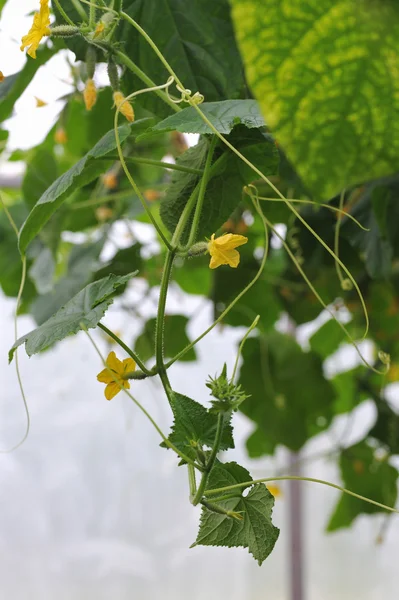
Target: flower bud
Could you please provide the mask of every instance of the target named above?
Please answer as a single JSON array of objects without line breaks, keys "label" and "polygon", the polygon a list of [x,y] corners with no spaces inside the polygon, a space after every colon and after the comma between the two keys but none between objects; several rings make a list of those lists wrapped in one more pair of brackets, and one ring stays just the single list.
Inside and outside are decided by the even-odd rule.
[{"label": "flower bud", "polygon": [[126,100],[122,92],[118,91],[114,91],[113,98],[116,106],[129,122],[134,122],[134,111],[132,106],[129,101]]},{"label": "flower bud", "polygon": [[86,108],[89,112],[92,109],[96,102],[97,98],[97,92],[95,84],[93,80],[94,79],[88,79],[86,83],[86,84],[83,95]]}]

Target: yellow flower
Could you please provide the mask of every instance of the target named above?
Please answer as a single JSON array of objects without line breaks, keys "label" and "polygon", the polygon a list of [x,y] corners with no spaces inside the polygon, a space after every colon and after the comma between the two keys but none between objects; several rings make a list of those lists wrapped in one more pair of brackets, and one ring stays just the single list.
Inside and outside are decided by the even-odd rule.
[{"label": "yellow flower", "polygon": [[68,140],[65,130],[61,127],[57,129],[54,135],[54,139],[56,143],[61,144],[65,144]]},{"label": "yellow flower", "polygon": [[1,70],[0,72],[0,83],[2,83],[5,79],[5,77],[3,73],[2,72]]},{"label": "yellow flower", "polygon": [[38,108],[42,107],[47,106],[47,102],[46,102],[39,98],[35,96],[36,103],[36,107]]},{"label": "yellow flower", "polygon": [[148,189],[144,191],[144,196],[148,202],[153,202],[159,199],[161,195],[160,192],[154,189]]},{"label": "yellow flower", "polygon": [[230,234],[225,234],[215,239],[215,234],[213,234],[208,244],[208,250],[211,255],[211,260],[209,266],[212,270],[222,265],[228,265],[234,268],[238,266],[240,260],[240,256],[238,252],[235,248],[244,244],[249,240],[245,236],[228,233]]},{"label": "yellow flower", "polygon": [[[104,392],[107,400],[111,400],[115,396],[121,391],[121,386],[126,389],[130,389],[130,384],[128,380],[120,378],[126,373],[134,371],[136,367],[136,363],[132,358],[128,358],[121,361],[117,358],[115,353],[113,350],[108,356],[106,362],[107,368],[103,369],[97,376],[98,381],[107,384]],[[119,381],[119,386],[115,380]],[[114,374],[114,378],[110,371]]]},{"label": "yellow flower", "polygon": [[100,21],[97,25],[94,34],[94,38],[96,38],[104,31],[105,27],[104,23]]},{"label": "yellow flower", "polygon": [[111,190],[116,189],[118,186],[118,179],[115,173],[114,173],[110,171],[109,172],[104,174],[103,178],[103,183],[105,188]]},{"label": "yellow flower", "polygon": [[92,109],[96,102],[97,98],[97,92],[96,87],[94,82],[91,78],[87,80],[84,91],[83,95],[86,108],[89,112]]},{"label": "yellow flower", "polygon": [[125,101],[125,97],[120,91],[116,91],[113,95],[114,102],[116,107],[120,108],[120,112],[124,115],[129,122],[134,122],[134,111],[132,106],[129,101]]},{"label": "yellow flower", "polygon": [[27,35],[22,37],[22,44],[20,48],[22,51],[26,47],[28,47],[28,55],[35,59],[36,57],[36,51],[42,38],[42,37],[50,35],[50,10],[48,4],[49,0],[40,0],[40,13],[35,13],[33,23]]},{"label": "yellow flower", "polygon": [[277,485],[267,484],[267,486],[266,486],[269,491],[275,498],[280,497],[282,496],[282,492],[280,488]]}]

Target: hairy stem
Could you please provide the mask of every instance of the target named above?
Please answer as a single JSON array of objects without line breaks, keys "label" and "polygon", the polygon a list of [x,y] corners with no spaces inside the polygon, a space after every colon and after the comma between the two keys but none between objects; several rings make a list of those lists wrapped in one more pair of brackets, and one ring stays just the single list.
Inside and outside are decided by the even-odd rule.
[{"label": "hairy stem", "polygon": [[137,354],[132,351],[118,336],[104,325],[102,323],[98,323],[98,327],[100,328],[120,346],[135,362],[144,373],[150,376],[154,374],[153,372],[146,368],[144,364],[137,355]]},{"label": "hairy stem", "polygon": [[214,443],[212,449],[211,454],[207,462],[205,470],[202,475],[201,480],[196,493],[191,503],[195,506],[200,503],[204,495],[208,481],[210,473],[212,469],[218,453],[220,446],[223,429],[224,417],[223,412],[218,414],[217,426]]}]

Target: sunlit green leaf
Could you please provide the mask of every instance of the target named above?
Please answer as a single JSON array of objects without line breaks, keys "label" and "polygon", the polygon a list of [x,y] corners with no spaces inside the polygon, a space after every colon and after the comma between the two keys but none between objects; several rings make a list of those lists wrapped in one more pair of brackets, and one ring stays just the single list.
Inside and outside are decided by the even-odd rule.
[{"label": "sunlit green leaf", "polygon": [[313,191],[317,201],[329,199],[344,187],[397,171],[399,144],[397,131],[393,124],[399,109],[398,82],[399,52],[396,41],[399,33],[399,9],[396,2],[360,2],[356,0],[313,0],[306,2],[299,0],[232,0],[232,13],[239,45],[244,59],[248,81],[274,134],[308,187]]}]

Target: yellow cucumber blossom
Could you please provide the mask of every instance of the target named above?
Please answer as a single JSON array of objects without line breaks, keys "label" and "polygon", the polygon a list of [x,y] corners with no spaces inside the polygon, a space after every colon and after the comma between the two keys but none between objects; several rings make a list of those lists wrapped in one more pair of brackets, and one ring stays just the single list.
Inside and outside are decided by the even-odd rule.
[{"label": "yellow cucumber blossom", "polygon": [[120,111],[126,118],[130,122],[134,122],[134,111],[132,106],[129,101],[125,101],[125,97],[121,91],[115,91],[113,95],[114,102],[116,107],[120,109]]},{"label": "yellow cucumber blossom", "polygon": [[96,102],[97,98],[97,92],[95,84],[93,80],[94,79],[89,78],[86,83],[83,95],[86,108],[86,110],[90,111],[92,109]]},{"label": "yellow cucumber blossom", "polygon": [[36,103],[36,107],[39,108],[47,106],[48,103],[41,99],[35,96]]},{"label": "yellow cucumber blossom", "polygon": [[[122,378],[122,376],[129,372],[135,371],[136,367],[136,363],[132,358],[128,358],[121,361],[117,358],[115,353],[113,350],[108,356],[106,362],[107,368],[103,369],[97,376],[97,381],[107,384],[104,392],[107,400],[110,400],[118,394],[121,390],[121,386],[126,389],[130,389],[130,384],[128,380]],[[120,385],[116,382],[118,381]]]},{"label": "yellow cucumber blossom", "polygon": [[2,72],[1,70],[0,72],[0,83],[2,83],[5,79],[5,77],[3,73]]},{"label": "yellow cucumber blossom", "polygon": [[228,233],[221,236],[215,239],[215,234],[212,234],[211,239],[208,244],[208,250],[211,256],[211,260],[209,266],[212,270],[222,265],[228,265],[233,268],[237,267],[240,261],[240,257],[239,253],[235,248],[247,243],[248,239],[247,237],[240,235]]},{"label": "yellow cucumber blossom", "polygon": [[34,59],[36,58],[36,51],[42,38],[46,36],[50,35],[50,10],[48,4],[49,0],[40,0],[40,11],[34,14],[34,18],[32,26],[27,35],[22,37],[22,44],[20,48],[23,51],[27,46],[28,48],[27,54]]}]

